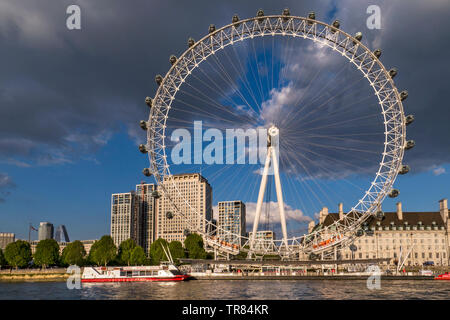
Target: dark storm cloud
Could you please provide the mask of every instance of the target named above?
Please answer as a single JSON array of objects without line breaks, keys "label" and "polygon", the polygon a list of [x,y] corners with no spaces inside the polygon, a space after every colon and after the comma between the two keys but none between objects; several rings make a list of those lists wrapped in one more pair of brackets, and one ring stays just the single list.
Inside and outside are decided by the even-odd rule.
[{"label": "dark storm cloud", "polygon": [[[229,23],[234,13],[242,17],[253,16],[258,8],[264,8],[267,14],[280,12],[285,6],[290,7],[292,14],[303,15],[312,10],[316,11],[318,19],[331,20],[327,15],[336,15],[342,22],[342,28],[351,33],[362,30],[369,47],[380,46],[383,50],[382,60],[387,67],[396,66],[400,72],[396,80],[398,85],[409,90],[411,96],[405,103],[407,112],[416,114],[417,121],[408,130],[408,135],[417,141],[417,147],[407,154],[407,161],[421,170],[450,161],[450,130],[447,124],[450,112],[445,103],[445,92],[448,87],[449,64],[445,60],[449,47],[445,30],[450,13],[448,1],[338,1],[259,1],[254,3],[238,1],[135,1],[131,4],[126,1],[97,0],[83,1],[7,1],[0,3],[0,58],[2,69],[0,75],[0,161],[20,165],[66,163],[78,160],[80,155],[94,152],[107,143],[110,136],[125,124],[129,134],[138,141],[146,138],[137,126],[137,121],[149,115],[143,102],[145,96],[152,96],[156,89],[154,74],[164,74],[169,68],[168,58],[170,54],[180,55],[185,49],[187,37],[198,39],[205,34],[210,23],[220,26]],[[71,4],[79,4],[82,12],[82,30],[69,31],[66,27],[66,7]],[[365,25],[367,5],[380,3],[382,18],[382,30],[368,30]]]},{"label": "dark storm cloud", "polygon": [[[413,0],[411,1],[339,1],[339,9],[336,14],[341,16],[343,21],[347,20],[363,31],[366,40],[372,48],[381,48],[383,52],[381,58],[382,62],[388,68],[395,67],[400,71],[395,80],[398,90],[408,90],[409,98],[404,102],[405,114],[415,114],[416,121],[407,128],[407,138],[416,140],[416,147],[406,152],[404,162],[409,163],[412,167],[413,172],[429,170],[438,165],[450,162],[450,128],[448,124],[450,117],[446,93],[450,84],[450,65],[447,60],[450,44],[448,40],[448,21],[450,21],[450,2],[443,0],[423,1]],[[368,5],[379,3],[381,9],[382,25],[382,30],[369,30],[364,27],[365,19],[365,9]],[[347,28],[347,23],[343,23],[343,28]]]}]

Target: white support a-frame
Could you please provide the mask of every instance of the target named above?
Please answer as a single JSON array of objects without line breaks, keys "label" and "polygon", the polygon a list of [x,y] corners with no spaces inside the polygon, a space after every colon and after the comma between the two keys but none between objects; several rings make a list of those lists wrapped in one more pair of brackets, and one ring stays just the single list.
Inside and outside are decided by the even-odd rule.
[{"label": "white support a-frame", "polygon": [[279,150],[278,146],[279,130],[278,128],[272,125],[268,130],[268,136],[267,151],[264,168],[262,174],[255,215],[253,226],[252,235],[250,239],[250,245],[249,258],[255,249],[255,239],[258,228],[264,197],[266,187],[269,173],[269,168],[272,161],[273,173],[275,181],[276,191],[283,237],[283,244],[288,252],[287,230],[286,227],[286,220],[284,208],[284,204],[281,183],[279,172],[279,167],[277,150]]}]

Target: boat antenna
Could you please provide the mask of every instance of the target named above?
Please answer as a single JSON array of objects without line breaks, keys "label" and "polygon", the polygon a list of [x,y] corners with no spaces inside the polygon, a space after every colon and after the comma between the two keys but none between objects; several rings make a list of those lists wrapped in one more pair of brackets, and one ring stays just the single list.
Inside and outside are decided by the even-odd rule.
[{"label": "boat antenna", "polygon": [[171,256],[166,252],[169,251],[167,247],[167,251],[166,250],[164,247],[164,246],[161,242],[161,246],[164,252],[166,257],[169,261],[170,262],[173,264],[173,262]]},{"label": "boat antenna", "polygon": [[170,261],[173,265],[174,263],[170,250],[168,245],[167,247],[167,251],[170,257]]}]

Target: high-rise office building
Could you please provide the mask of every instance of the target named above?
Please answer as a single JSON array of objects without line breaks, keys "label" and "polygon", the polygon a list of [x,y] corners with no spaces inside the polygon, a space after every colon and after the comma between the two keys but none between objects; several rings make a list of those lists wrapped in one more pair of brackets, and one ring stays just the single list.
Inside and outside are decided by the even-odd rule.
[{"label": "high-rise office building", "polygon": [[56,228],[55,235],[54,239],[58,242],[70,242],[67,230],[66,229],[65,225],[61,225]]},{"label": "high-rise office building", "polygon": [[[197,173],[191,174],[179,174],[164,178],[163,184],[168,196],[159,190],[161,196],[156,202],[157,206],[156,227],[155,239],[162,238],[170,242],[175,240],[183,242],[186,236],[187,232],[196,231],[191,229],[206,230],[206,226],[205,219],[209,221],[212,219],[212,189],[208,182],[204,177]],[[176,208],[172,205],[175,204]],[[169,214],[172,213],[173,217]]]},{"label": "high-rise office building", "polygon": [[246,236],[246,211],[245,204],[241,201],[223,201],[218,203],[218,224],[217,235],[219,239],[230,243],[238,245],[242,245],[240,238],[236,235]]},{"label": "high-rise office building", "polygon": [[152,192],[156,191],[156,186],[153,184],[146,184],[142,183],[137,185],[136,186],[136,206],[139,213],[140,227],[139,229],[140,231],[138,239],[138,244],[142,246],[147,255],[149,254],[151,244],[155,239],[155,199]]},{"label": "high-rise office building", "polygon": [[117,248],[123,241],[131,238],[142,247],[148,256],[151,244],[155,239],[155,198],[153,193],[156,191],[156,185],[141,183],[136,186],[136,192],[118,193],[112,195],[111,213],[111,236]]},{"label": "high-rise office building", "polygon": [[134,191],[126,193],[118,193],[112,195],[111,210],[111,236],[116,246],[118,247],[122,241],[129,239],[134,239],[138,244],[138,237],[140,232],[139,228],[139,212],[135,204],[136,198]]},{"label": "high-rise office building", "polygon": [[13,233],[2,233],[4,232],[0,233],[0,249],[5,249],[8,244],[14,242],[15,240],[15,234]]},{"label": "high-rise office building", "polygon": [[38,233],[38,239],[39,241],[49,239],[53,239],[54,231],[54,227],[52,223],[48,222],[40,222]]}]

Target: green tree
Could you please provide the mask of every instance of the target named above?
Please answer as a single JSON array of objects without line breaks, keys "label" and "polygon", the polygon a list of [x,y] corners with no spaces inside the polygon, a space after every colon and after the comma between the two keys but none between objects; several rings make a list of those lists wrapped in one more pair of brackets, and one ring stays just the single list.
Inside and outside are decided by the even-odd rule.
[{"label": "green tree", "polygon": [[131,260],[131,256],[133,251],[136,247],[137,245],[133,239],[128,239],[120,243],[120,245],[118,251],[118,259],[121,263],[126,264],[130,267]]},{"label": "green tree", "polygon": [[179,259],[185,257],[185,251],[180,241],[172,241],[171,243],[170,241],[169,247],[170,253],[174,261],[174,262],[179,263]]},{"label": "green tree", "polygon": [[60,256],[59,255],[59,246],[55,239],[51,239],[40,240],[36,247],[36,250],[33,256],[35,264],[44,268],[48,266],[58,264]]},{"label": "green tree", "polygon": [[131,253],[130,257],[130,261],[132,265],[144,265],[146,261],[147,258],[143,249],[141,246],[135,246]]},{"label": "green tree", "polygon": [[84,264],[85,260],[86,252],[84,247],[81,241],[77,240],[75,241],[70,243],[64,248],[62,253],[61,260],[65,265],[74,265],[81,266]]},{"label": "green tree", "polygon": [[201,236],[195,233],[190,233],[186,238],[184,242],[184,245],[188,253],[189,258],[194,259],[205,259],[206,257],[206,252],[203,246],[203,240]]},{"label": "green tree", "polygon": [[27,265],[31,262],[32,258],[32,254],[30,245],[27,241],[18,240],[14,242],[7,245],[5,249],[4,255],[6,260],[9,265],[16,268],[28,266]]},{"label": "green tree", "polygon": [[2,250],[0,247],[0,269],[3,265],[4,267],[7,263]]},{"label": "green tree", "polygon": [[107,264],[115,259],[117,255],[117,249],[112,239],[109,235],[103,235],[101,239],[93,244],[90,251],[89,258],[90,261],[97,265],[102,265],[106,266]]},{"label": "green tree", "polygon": [[166,249],[168,243],[165,239],[159,238],[151,244],[150,251],[150,256],[151,264],[156,265],[160,264],[161,261],[165,261],[168,260],[162,248],[162,244]]}]

